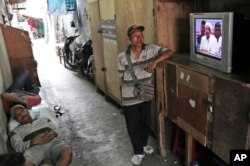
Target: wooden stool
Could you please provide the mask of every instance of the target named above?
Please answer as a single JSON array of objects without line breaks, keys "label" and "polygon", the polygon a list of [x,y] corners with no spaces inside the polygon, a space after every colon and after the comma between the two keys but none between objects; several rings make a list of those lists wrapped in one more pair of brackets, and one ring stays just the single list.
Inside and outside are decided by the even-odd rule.
[{"label": "wooden stool", "polygon": [[[186,156],[186,153],[185,148],[188,146],[186,145],[184,146],[186,147],[181,147],[179,143],[180,139],[181,129],[178,127],[176,127],[176,129],[174,139],[172,150],[172,153],[175,154],[180,154]],[[191,163],[194,164],[196,160],[197,160],[200,155],[199,151],[198,153],[196,147],[197,144],[195,139],[193,137],[192,139],[192,152]],[[186,135],[185,133],[184,136]],[[184,143],[186,144],[186,142]]]},{"label": "wooden stool", "polygon": [[[65,54],[64,49],[64,43],[57,43],[56,46],[56,53],[59,58],[60,64],[62,63],[62,58],[64,61],[64,52]],[[65,62],[64,63],[65,65]]]}]

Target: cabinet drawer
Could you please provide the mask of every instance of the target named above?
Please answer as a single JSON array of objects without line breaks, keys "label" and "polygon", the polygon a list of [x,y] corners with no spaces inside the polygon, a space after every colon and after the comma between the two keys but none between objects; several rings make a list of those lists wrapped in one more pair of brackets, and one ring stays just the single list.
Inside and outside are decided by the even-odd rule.
[{"label": "cabinet drawer", "polygon": [[198,91],[208,94],[208,89],[209,77],[207,75],[184,68],[180,67],[178,67],[177,70],[177,82],[181,84],[185,85]]}]

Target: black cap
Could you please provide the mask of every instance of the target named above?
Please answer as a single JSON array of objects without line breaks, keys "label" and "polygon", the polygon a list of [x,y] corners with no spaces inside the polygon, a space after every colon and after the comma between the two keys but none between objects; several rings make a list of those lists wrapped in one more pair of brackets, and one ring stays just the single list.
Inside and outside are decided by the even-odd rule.
[{"label": "black cap", "polygon": [[127,36],[129,36],[130,38],[130,36],[134,31],[138,29],[142,32],[143,32],[145,28],[146,27],[137,25],[133,25],[129,27],[127,31]]}]

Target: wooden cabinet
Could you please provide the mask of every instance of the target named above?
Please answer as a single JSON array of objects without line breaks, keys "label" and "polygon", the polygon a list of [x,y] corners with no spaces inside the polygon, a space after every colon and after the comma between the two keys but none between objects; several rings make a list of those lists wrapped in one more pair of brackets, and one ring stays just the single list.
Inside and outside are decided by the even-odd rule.
[{"label": "wooden cabinet", "polygon": [[168,132],[164,130],[164,122],[163,117],[167,117],[186,132],[188,136],[191,136],[209,149],[226,162],[229,163],[229,159],[230,149],[249,149],[250,145],[250,128],[249,123],[250,101],[250,75],[228,74],[219,71],[194,63],[189,60],[189,56],[183,55],[178,55],[170,60],[165,62],[158,67],[156,71],[157,76],[156,85],[158,90],[156,92],[157,99],[156,103],[157,107],[157,113],[161,118],[158,119],[158,136],[161,155],[166,158],[164,151],[165,146],[164,141]]}]

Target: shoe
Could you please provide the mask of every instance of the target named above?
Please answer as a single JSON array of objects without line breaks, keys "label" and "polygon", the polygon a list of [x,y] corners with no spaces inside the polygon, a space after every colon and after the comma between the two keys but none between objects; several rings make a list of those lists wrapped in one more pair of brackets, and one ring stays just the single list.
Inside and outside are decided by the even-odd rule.
[{"label": "shoe", "polygon": [[143,159],[145,155],[139,154],[135,155],[134,155],[131,160],[131,163],[134,165],[140,165],[142,160]]},{"label": "shoe", "polygon": [[143,147],[143,151],[147,154],[152,154],[154,150],[153,149],[152,147],[147,145],[148,146]]}]

